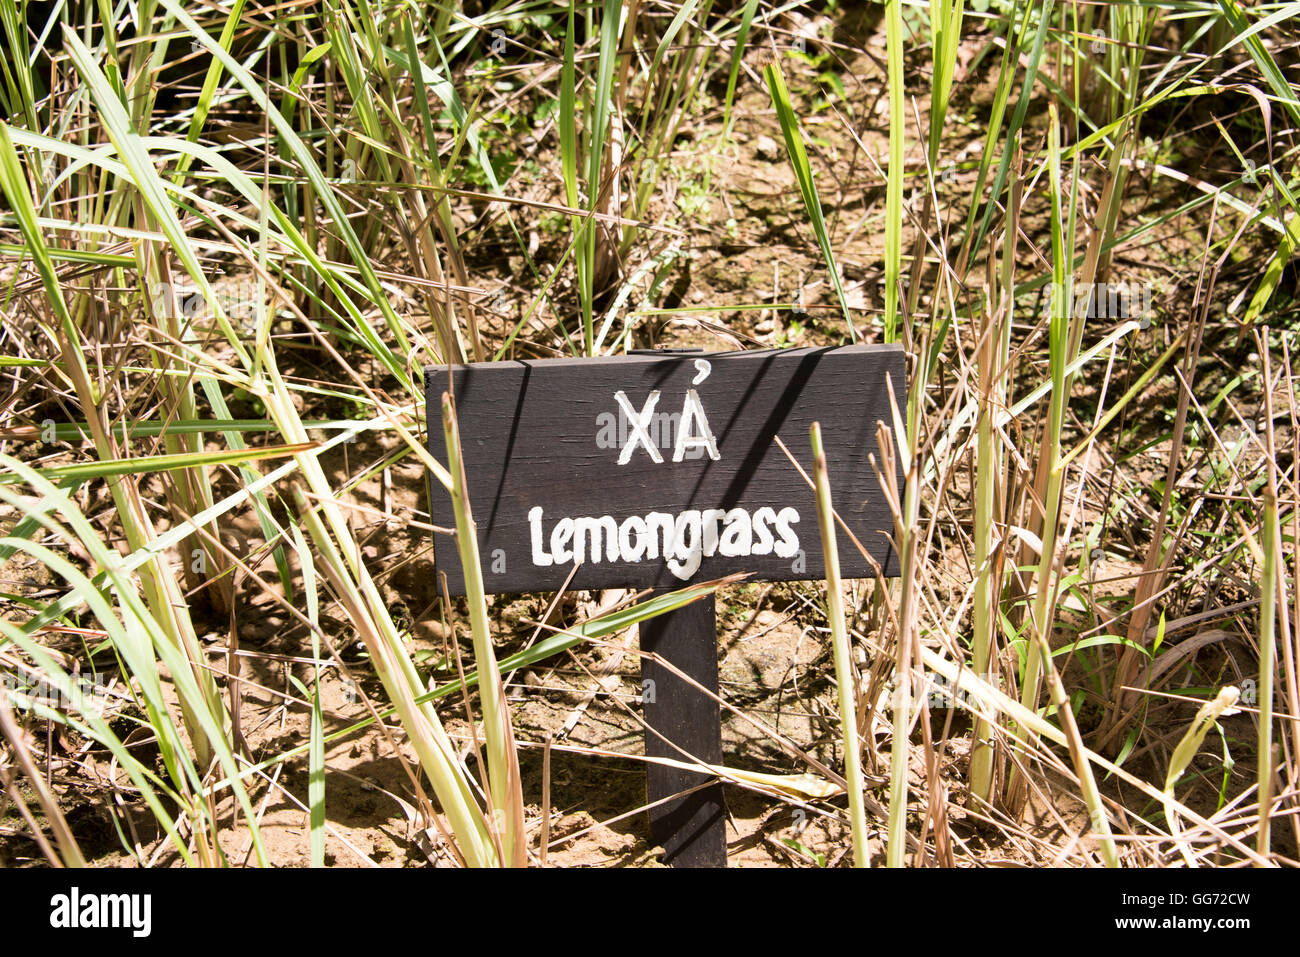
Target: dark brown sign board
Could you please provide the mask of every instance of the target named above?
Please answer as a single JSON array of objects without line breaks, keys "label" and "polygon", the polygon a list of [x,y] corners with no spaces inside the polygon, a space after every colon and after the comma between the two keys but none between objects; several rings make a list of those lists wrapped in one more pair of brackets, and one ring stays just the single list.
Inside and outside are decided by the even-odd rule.
[{"label": "dark brown sign board", "polygon": [[[615,587],[673,589],[739,572],[759,581],[816,580],[825,574],[813,491],[774,441],[778,436],[810,475],[809,426],[821,422],[835,509],[874,562],[866,560],[844,534],[839,536],[842,576],[897,575],[897,560],[889,541],[894,524],[868,454],[876,451],[876,423],[892,424],[890,385],[901,408],[906,396],[905,354],[899,346],[859,345],[845,347],[718,353],[697,352],[484,363],[425,369],[431,454],[447,464],[438,412],[443,391],[455,396],[470,504],[478,530],[485,588],[490,593],[558,591],[578,565],[570,589]],[[656,692],[644,699],[648,755],[682,759],[684,751],[709,764],[722,761],[717,704],[671,672],[647,658],[642,673]],[[720,786],[651,808],[652,834],[677,864],[725,864],[725,835]],[[642,651],[656,653],[709,689],[718,689],[713,603],[706,599],[642,625]],[[699,784],[699,776],[651,763],[649,779],[652,802]],[[446,574],[451,595],[464,595],[466,583],[453,539],[435,535],[435,567]],[[431,482],[432,523],[454,528],[451,496]]]}]

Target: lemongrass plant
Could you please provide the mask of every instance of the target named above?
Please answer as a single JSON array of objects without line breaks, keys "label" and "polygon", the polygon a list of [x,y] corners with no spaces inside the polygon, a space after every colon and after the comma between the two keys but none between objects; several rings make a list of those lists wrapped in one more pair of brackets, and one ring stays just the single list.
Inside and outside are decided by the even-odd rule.
[{"label": "lemongrass plant", "polygon": [[[33,640],[45,623],[87,602],[126,665],[126,681],[140,694],[163,750],[171,783],[144,778],[111,731],[88,715],[51,714],[117,753],[183,858],[192,860],[183,832],[199,848],[198,863],[221,861],[218,802],[223,792],[235,796],[261,862],[266,861],[247,790],[262,768],[241,763],[234,747],[240,729],[232,728],[167,553],[188,535],[216,549],[216,523],[235,508],[257,503],[272,481],[297,480],[281,497],[292,507],[289,536],[269,516],[263,524],[268,543],[298,552],[318,673],[311,708],[311,858],[323,861],[323,720],[319,705],[320,625],[317,579],[327,585],[367,650],[450,826],[455,855],[469,865],[523,864],[525,840],[517,766],[498,680],[482,692],[489,751],[488,806],[481,805],[363,555],[336,488],[319,458],[348,437],[312,442],[270,330],[275,310],[285,309],[310,324],[290,290],[296,288],[337,317],[345,331],[418,400],[421,385],[405,361],[415,330],[397,315],[317,158],[248,69],[230,53],[230,25],[240,17],[234,10],[219,41],[177,3],[162,0],[165,21],[212,57],[207,87],[225,77],[261,107],[271,128],[304,172],[303,193],[322,206],[351,261],[347,269],[321,259],[296,225],[259,184],[190,132],[186,138],[150,135],[148,109],[125,110],[100,61],[138,81],[151,42],[162,56],[168,38],[146,36],[120,66],[111,47],[93,49],[71,32],[60,38],[104,121],[110,142],[93,150],[39,133],[0,126],[0,177],[54,317],[48,335],[61,343],[62,361],[48,370],[73,382],[98,461],[50,476],[68,481],[105,478],[134,554],[126,565],[109,557],[97,535],[79,518],[74,539],[96,556],[116,591],[118,607],[103,603],[85,578],[28,537],[50,524],[26,501],[0,489],[7,502],[27,515],[22,535],[4,543],[8,555],[25,552],[60,570],[75,590],[18,629],[6,625],[5,634],[63,689],[70,680]],[[161,385],[187,383],[164,405],[165,416],[198,428],[142,430],[164,440],[164,455],[135,455],[114,445],[99,377],[87,367],[84,313],[72,314],[69,299],[84,309],[89,297],[61,274],[32,201],[22,167],[23,157],[64,156],[76,170],[117,180],[149,235],[152,253],[134,266],[153,280],[178,265],[208,307],[224,354],[198,344],[196,327],[175,325],[173,315],[145,311],[164,339],[163,363],[128,369]],[[274,304],[256,303],[252,340],[239,329],[213,286],[192,230],[181,219],[195,211],[224,238]],[[420,408],[414,400],[403,407],[379,398],[344,361],[359,400],[423,462],[466,511],[465,485],[439,466],[417,436]],[[139,475],[161,468],[199,474],[204,497],[176,502],[181,519],[161,535],[139,497]],[[222,396],[230,388],[242,389],[266,410],[264,429],[285,439],[281,447],[247,451]],[[478,676],[498,674],[482,600],[470,614]],[[225,463],[239,465],[246,488],[217,504],[202,470]],[[187,733],[171,731],[153,661],[159,660],[177,687]],[[197,181],[217,181],[263,214],[255,219],[195,193]],[[41,473],[14,463],[14,477],[66,511],[66,501]],[[618,619],[622,627],[704,593],[697,589],[638,606]],[[184,389],[198,382],[217,417],[207,424]],[[252,463],[269,455],[289,455],[291,463],[263,477]],[[202,452],[202,431],[222,434],[233,449],[222,453]],[[176,820],[150,796],[160,786],[185,812]],[[463,356],[449,331],[429,354]],[[339,31],[350,12],[336,10],[334,44],[340,54],[350,38]],[[355,96],[365,101],[372,91],[351,68]],[[378,105],[361,120],[378,137]],[[453,461],[458,461],[454,419],[447,418]],[[145,604],[136,599],[130,574],[143,582]],[[212,784],[207,769],[215,758],[221,779]],[[383,318],[382,332],[369,321],[370,308]],[[369,52],[378,57],[377,37],[369,34]],[[157,159],[177,163],[160,173]]]},{"label": "lemongrass plant", "polygon": [[[839,711],[845,758],[845,771],[855,867],[870,866],[870,854],[867,845],[867,828],[863,797],[864,782],[861,766],[861,747],[858,723],[859,680],[854,666],[845,620],[843,585],[840,573],[839,554],[829,474],[819,423],[813,422],[810,433],[813,456],[818,521],[826,571],[827,607],[838,693]],[[891,828],[891,843],[894,836]]]},{"label": "lemongrass plant", "polygon": [[[58,635],[94,632],[93,652],[120,659],[128,730],[94,712],[36,704],[33,713],[104,747],[157,823],[156,840],[121,836],[133,860],[243,863],[233,831],[249,835],[249,860],[265,861],[257,798],[274,790],[304,804],[310,862],[326,862],[329,745],[396,715],[435,800],[453,861],[497,866],[527,859],[513,731],[497,677],[670,606],[658,598],[501,655],[481,594],[469,602],[470,675],[432,687],[412,656],[356,520],[367,480],[400,463],[418,463],[463,504],[476,478],[440,469],[425,446],[425,419],[456,461],[455,419],[424,407],[420,367],[450,360],[618,351],[644,316],[745,315],[769,302],[658,308],[654,296],[683,254],[712,256],[711,223],[673,226],[670,162],[713,184],[725,172],[680,146],[681,131],[731,151],[731,130],[782,132],[800,191],[788,198],[816,242],[781,241],[781,254],[824,262],[844,324],[821,323],[812,342],[894,339],[911,353],[892,436],[906,483],[892,506],[903,580],[831,622],[843,725],[878,717],[839,659],[847,636],[871,654],[862,685],[893,677],[909,697],[863,739],[889,741],[888,807],[851,785],[848,829],[884,820],[886,862],[953,862],[946,769],[928,750],[920,788],[908,781],[911,729],[929,716],[910,684],[936,675],[964,686],[970,727],[968,819],[1013,833],[1034,792],[1083,810],[1089,836],[1061,853],[1079,863],[1277,862],[1300,829],[1297,712],[1297,559],[1285,549],[1300,527],[1282,429],[1295,422],[1286,279],[1300,242],[1294,133],[1300,123],[1284,9],[1197,0],[1178,6],[930,3],[928,19],[889,2],[878,28],[885,55],[857,79],[882,82],[889,113],[806,116],[791,60],[758,77],[745,61],[790,5],[495,3],[471,17],[457,6],[334,0],[278,23],[242,0],[202,8],[167,0],[125,6],[59,5],[51,23],[28,22],[37,6],[0,0],[0,29],[13,56],[0,59],[0,239],[6,406],[0,561],[40,565],[59,594],[22,604],[0,625],[3,668],[76,692],[75,655],[56,655]],[[1223,742],[1248,751],[1212,800],[1259,802],[1234,818],[1191,810],[1200,775],[1143,781],[1135,759],[1190,723],[1173,702],[1223,685],[1181,642],[1199,623],[1237,630],[1222,658],[1258,684],[1259,700],[1222,722],[1259,722]],[[302,712],[308,740],[278,753],[245,754],[239,705],[246,688],[225,623],[260,592],[307,637],[286,703]],[[324,703],[340,611],[384,688],[370,715],[337,728]],[[1170,313],[1192,321],[1100,314],[1100,284],[1163,270],[1171,277]],[[829,200],[849,142],[872,155],[885,186],[848,230]],[[481,778],[469,773],[437,709],[470,692],[486,746]],[[866,281],[852,315],[838,262],[878,258],[883,286]],[[33,790],[51,831],[40,852],[72,864],[87,857]],[[342,479],[334,466],[359,437],[384,450]],[[250,310],[229,308],[217,270],[248,277]],[[301,754],[310,774],[304,796],[279,787],[276,775]],[[1196,618],[1254,581],[1259,587],[1220,622]],[[499,247],[525,264],[516,276],[479,272]],[[474,65],[498,27],[508,42],[492,71]],[[491,316],[484,275],[509,290],[507,315]],[[1199,232],[1184,263],[1169,232],[1188,222]],[[204,305],[195,315],[154,293],[184,288]],[[1138,794],[1157,814],[1112,813],[1123,792]],[[1180,118],[1214,103],[1216,122],[1188,131]],[[134,741],[155,736],[161,763],[143,762]],[[535,15],[551,29],[521,37],[510,25]],[[1155,450],[1166,457],[1153,481],[1135,464]],[[1258,323],[1257,361],[1235,350]],[[908,209],[907,182],[925,182],[923,204]],[[5,744],[22,763],[24,740],[5,726]],[[1093,562],[1124,570],[1097,582]]]}]

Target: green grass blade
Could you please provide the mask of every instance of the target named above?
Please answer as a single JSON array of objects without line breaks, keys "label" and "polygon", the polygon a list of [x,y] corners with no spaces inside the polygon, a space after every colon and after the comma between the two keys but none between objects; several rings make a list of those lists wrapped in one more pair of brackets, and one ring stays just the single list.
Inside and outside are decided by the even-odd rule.
[{"label": "green grass blade", "polygon": [[779,62],[770,63],[765,71],[770,93],[784,137],[788,154],[810,222],[821,250],[848,329],[850,341],[856,343],[857,335],[850,308],[844,291],[812,170],[807,154],[798,118],[793,107]]},{"label": "green grass blade", "polygon": [[885,295],[884,342],[891,343],[898,340],[899,284],[902,260],[902,191],[904,174],[906,113],[904,103],[903,42],[904,34],[900,0],[886,0],[887,62],[887,80],[890,110],[889,159],[887,171],[884,265]]},{"label": "green grass blade", "polygon": [[814,459],[814,480],[816,488],[817,513],[826,571],[826,592],[845,759],[845,767],[855,867],[869,867],[868,836],[863,795],[864,783],[861,766],[861,747],[858,731],[857,682],[845,620],[845,613],[833,508],[827,464],[819,422],[814,422],[811,428],[811,442]]},{"label": "green grass blade", "polygon": [[[317,447],[317,442],[297,445],[274,446],[267,448],[143,456],[52,467],[36,473],[49,481],[73,480],[80,481],[91,478],[101,478],[113,475],[134,475],[183,469],[204,465],[234,464],[264,459],[296,455]],[[0,485],[18,483],[24,480],[18,474],[0,474]]]},{"label": "green grass blade", "polygon": [[740,71],[747,40],[758,4],[758,0],[747,0],[742,10],[728,81],[724,102],[724,140],[730,136],[734,120],[732,109],[737,82]]}]

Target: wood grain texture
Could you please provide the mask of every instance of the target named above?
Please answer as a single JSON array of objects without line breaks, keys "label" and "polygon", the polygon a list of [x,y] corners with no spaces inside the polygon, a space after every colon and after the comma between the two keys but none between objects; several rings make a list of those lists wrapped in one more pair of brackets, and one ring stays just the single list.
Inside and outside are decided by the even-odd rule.
[{"label": "wood grain texture", "polygon": [[[715,766],[722,763],[721,723],[718,703],[654,659],[642,658],[643,712],[650,729],[646,734],[645,755],[683,761],[692,757]],[[651,843],[664,848],[666,863],[676,867],[726,867],[726,822],[721,781],[649,809]],[[658,655],[707,689],[719,692],[715,601],[712,595],[640,624],[640,650]],[[683,769],[650,763],[647,767],[647,795],[651,804],[707,782],[710,776]]]},{"label": "wood grain texture", "polygon": [[[492,594],[559,590],[574,565],[573,559],[544,566],[534,562],[536,539],[549,557],[551,532],[562,519],[592,518],[572,588],[635,587],[670,588],[742,571],[767,582],[824,578],[813,493],[772,439],[779,435],[805,470],[812,472],[807,432],[814,419],[822,423],[836,509],[886,575],[897,574],[897,561],[888,541],[893,522],[867,456],[875,451],[876,422],[891,424],[890,383],[901,407],[906,403],[905,357],[897,346],[851,346],[836,348],[487,363],[426,369],[428,409],[439,410],[441,395],[451,387],[459,418],[470,500],[478,529],[486,590]],[[656,513],[684,521],[679,541],[685,549],[697,528],[683,511],[746,509],[748,514],[793,508],[799,517],[787,529],[797,540],[797,555],[759,554],[762,534],[754,524],[749,555],[701,554],[698,567],[683,577],[692,562],[676,560],[677,575],[663,556],[663,536],[629,525],[628,545],[647,546],[638,561],[625,558],[639,549],[602,549],[593,561],[592,540],[613,541],[613,527]],[[716,442],[717,460],[703,447],[687,448],[681,461],[673,461],[676,435],[688,420],[688,435],[699,435],[698,423],[682,412],[690,389],[694,389]],[[452,538],[435,534],[435,564],[447,574],[451,594],[464,594],[464,576]],[[644,442],[635,441],[625,464],[618,461],[635,430],[629,422],[641,416],[653,391],[660,393],[646,426],[662,461],[655,463]],[[845,577],[874,577],[874,567],[841,535],[841,567]],[[454,527],[450,496],[434,482],[430,493],[433,524]],[[722,536],[729,525],[715,513],[702,519],[705,535]],[[430,428],[430,451],[446,464],[441,428]],[[530,525],[529,512],[541,506],[540,535]],[[622,411],[615,395],[621,391],[632,414]],[[660,555],[651,558],[650,540],[660,541]]]}]

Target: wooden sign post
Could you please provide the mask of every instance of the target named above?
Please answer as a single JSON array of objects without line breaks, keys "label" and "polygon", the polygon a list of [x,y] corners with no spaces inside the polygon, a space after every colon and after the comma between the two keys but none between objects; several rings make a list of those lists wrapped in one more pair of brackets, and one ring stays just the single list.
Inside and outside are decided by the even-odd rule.
[{"label": "wooden sign post", "polygon": [[[901,346],[865,346],[724,353],[682,353],[487,363],[426,369],[427,409],[436,410],[449,387],[455,397],[470,501],[478,530],[486,591],[492,593],[558,591],[573,572],[571,589],[622,587],[668,590],[742,571],[761,581],[811,580],[825,577],[814,494],[773,440],[778,436],[811,474],[808,434],[812,421],[821,421],[837,512],[886,575],[898,574],[889,540],[893,519],[866,455],[875,449],[876,422],[892,423],[890,383],[901,405],[906,392],[905,359]],[[648,773],[652,839],[676,866],[725,866],[725,823],[721,785],[700,774],[651,763]],[[648,755],[721,764],[720,714],[715,701],[652,659],[642,665]],[[640,644],[715,694],[718,690],[715,608],[711,597],[643,623]],[[435,560],[453,595],[464,595],[464,576],[454,542],[435,536]],[[850,544],[839,556],[843,577],[874,577],[877,569]],[[455,526],[450,496],[436,484],[431,491],[432,522],[443,527]],[[430,440],[430,451],[445,465],[443,442]]]}]

